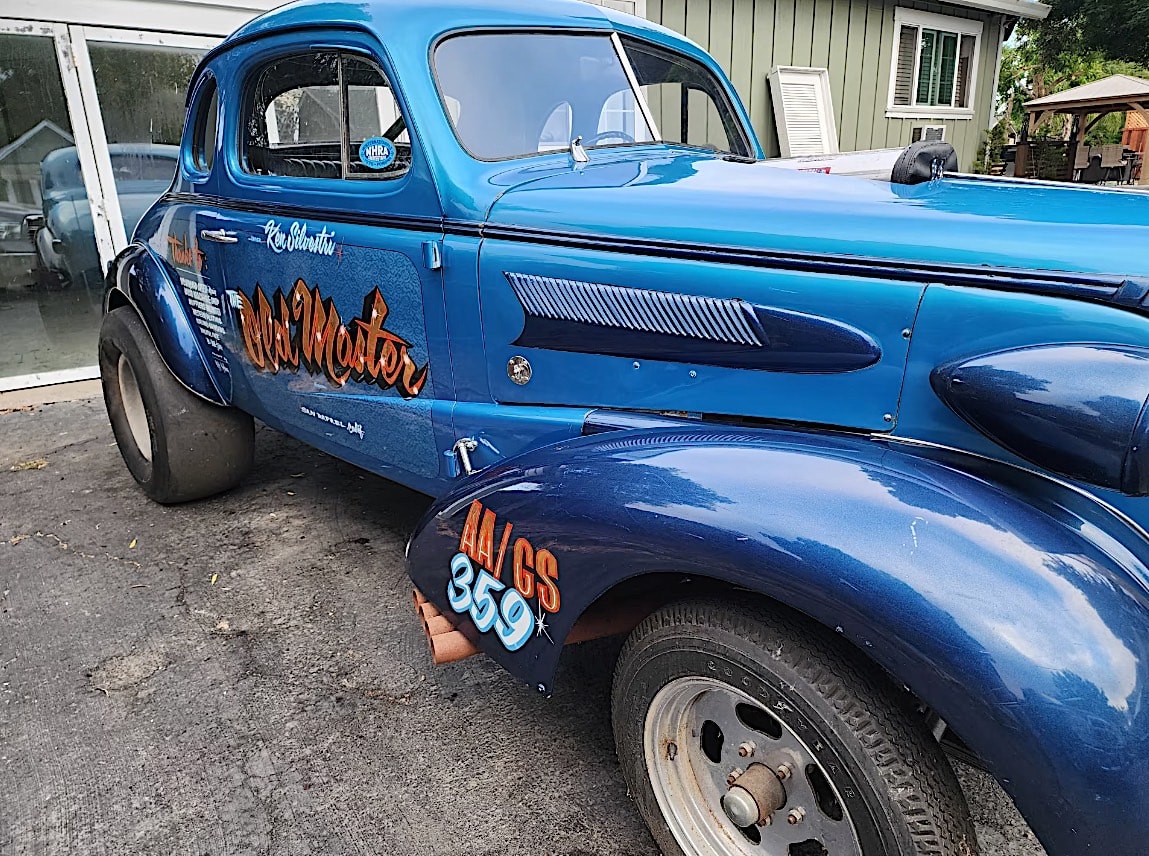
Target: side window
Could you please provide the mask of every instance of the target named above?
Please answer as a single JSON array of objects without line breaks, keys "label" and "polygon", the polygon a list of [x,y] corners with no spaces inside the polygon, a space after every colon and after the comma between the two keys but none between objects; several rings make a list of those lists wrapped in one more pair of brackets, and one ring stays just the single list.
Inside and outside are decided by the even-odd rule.
[{"label": "side window", "polygon": [[403,175],[410,166],[410,143],[405,124],[386,76],[375,64],[366,59],[330,52],[316,52],[278,60],[257,71],[248,104],[242,161],[247,171],[259,175],[338,179],[344,178],[387,179]]},{"label": "side window", "polygon": [[205,173],[210,172],[214,161],[218,115],[218,93],[215,80],[211,77],[205,86],[205,90],[201,94],[196,115],[192,140],[192,159],[196,168]]},{"label": "side window", "polygon": [[[624,38],[624,44],[636,78],[664,141],[707,148],[739,155],[749,155],[749,145],[743,136],[728,98],[713,75],[693,60],[660,49],[652,45]],[[615,104],[613,99],[605,106],[616,107],[615,111],[604,111],[603,122],[617,124],[632,120],[634,108],[629,103]]]},{"label": "side window", "polygon": [[374,63],[360,57],[345,57],[343,63],[348,139],[348,173],[359,178],[391,178],[403,174],[409,168],[411,153],[410,140],[397,101],[386,77]]}]

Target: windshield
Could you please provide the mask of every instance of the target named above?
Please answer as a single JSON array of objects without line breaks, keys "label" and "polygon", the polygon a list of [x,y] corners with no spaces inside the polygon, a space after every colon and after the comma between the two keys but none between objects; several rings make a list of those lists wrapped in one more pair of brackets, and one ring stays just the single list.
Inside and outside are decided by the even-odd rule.
[{"label": "windshield", "polygon": [[435,50],[434,69],[440,91],[459,140],[474,157],[485,160],[501,160],[566,148],[579,136],[585,149],[665,141],[747,156],[750,147],[720,82],[701,63],[632,39],[617,41],[607,34],[521,33],[470,33],[445,40]]}]

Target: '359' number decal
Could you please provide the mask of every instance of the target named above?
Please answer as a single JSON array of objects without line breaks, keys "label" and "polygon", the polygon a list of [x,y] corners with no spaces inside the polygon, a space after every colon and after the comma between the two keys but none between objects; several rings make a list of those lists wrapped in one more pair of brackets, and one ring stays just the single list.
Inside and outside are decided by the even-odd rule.
[{"label": "'359' number decal", "polygon": [[511,651],[517,651],[529,640],[536,627],[536,619],[524,597],[514,588],[507,589],[506,585],[485,570],[479,569],[477,576],[470,558],[460,551],[451,560],[451,578],[448,582],[446,592],[449,604],[456,613],[469,615],[478,630],[483,633],[494,630],[504,647]]}]

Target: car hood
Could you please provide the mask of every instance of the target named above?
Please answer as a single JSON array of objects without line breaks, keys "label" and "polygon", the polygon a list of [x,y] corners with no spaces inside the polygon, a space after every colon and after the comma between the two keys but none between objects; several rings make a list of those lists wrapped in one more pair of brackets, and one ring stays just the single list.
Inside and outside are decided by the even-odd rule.
[{"label": "car hood", "polygon": [[727,161],[707,153],[664,154],[593,163],[538,177],[525,167],[517,182],[507,175],[504,183],[515,184],[494,203],[487,218],[490,225],[629,241],[654,241],[698,248],[716,247],[822,255],[828,254],[939,263],[1123,275],[1149,275],[1149,258],[1137,249],[1149,245],[1149,194],[1037,183],[954,178],[907,186],[851,177],[793,171],[762,164]]}]

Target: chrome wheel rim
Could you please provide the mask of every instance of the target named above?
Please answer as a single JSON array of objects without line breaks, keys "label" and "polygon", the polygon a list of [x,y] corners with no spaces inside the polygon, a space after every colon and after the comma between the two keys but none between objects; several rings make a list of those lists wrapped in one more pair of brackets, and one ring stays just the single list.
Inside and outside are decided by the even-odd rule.
[{"label": "chrome wheel rim", "polygon": [[[733,853],[760,856],[862,856],[855,828],[833,781],[803,740],[783,721],[750,696],[718,680],[701,676],[685,676],[669,682],[651,701],[644,727],[644,755],[652,789],[671,834],[687,856],[728,856]],[[780,780],[784,790],[783,804],[771,813],[769,823],[739,827],[728,816],[721,799],[733,789],[727,777],[753,764],[765,765]]]},{"label": "chrome wheel rim", "polygon": [[146,410],[135,374],[130,363],[124,355],[120,354],[117,367],[118,380],[122,405],[129,429],[138,451],[146,461],[151,461],[151,439]]}]

